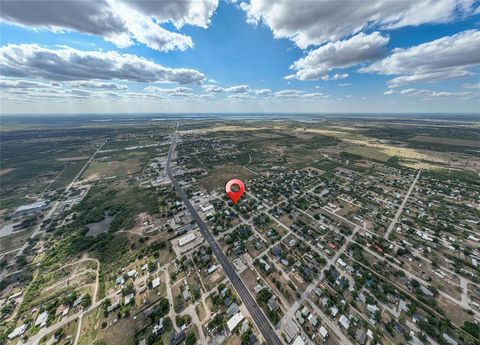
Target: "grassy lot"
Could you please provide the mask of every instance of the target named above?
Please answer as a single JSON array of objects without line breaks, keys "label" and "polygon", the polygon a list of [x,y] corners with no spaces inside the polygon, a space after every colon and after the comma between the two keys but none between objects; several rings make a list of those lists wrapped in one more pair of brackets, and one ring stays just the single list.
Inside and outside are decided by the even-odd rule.
[{"label": "grassy lot", "polygon": [[217,167],[209,173],[206,177],[202,178],[198,181],[203,187],[210,191],[214,190],[218,188],[223,189],[228,181],[233,178],[238,178],[242,180],[245,180],[254,175],[254,174],[243,168],[242,166],[234,164],[228,164],[221,167]]}]

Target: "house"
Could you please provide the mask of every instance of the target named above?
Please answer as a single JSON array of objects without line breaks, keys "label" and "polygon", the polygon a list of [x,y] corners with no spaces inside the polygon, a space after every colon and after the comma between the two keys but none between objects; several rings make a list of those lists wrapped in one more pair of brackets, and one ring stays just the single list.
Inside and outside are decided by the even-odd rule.
[{"label": "house", "polygon": [[244,318],[243,314],[240,312],[238,312],[230,318],[227,322],[227,327],[231,333]]},{"label": "house", "polygon": [[55,316],[59,316],[59,315],[63,314],[64,311],[68,308],[67,305],[63,304],[59,306],[58,306],[57,310],[56,308]]},{"label": "house", "polygon": [[229,318],[236,314],[240,311],[239,307],[236,303],[232,303],[228,308],[226,311],[226,316]]},{"label": "house", "polygon": [[124,280],[123,276],[121,276],[116,279],[116,284],[119,285],[123,285],[125,282],[125,278]]},{"label": "house", "polygon": [[327,329],[323,326],[321,326],[319,330],[319,333],[322,337],[324,341],[328,338],[329,335]]},{"label": "house", "polygon": [[185,341],[186,336],[184,331],[179,331],[181,332],[177,333],[175,331],[171,334],[170,339],[170,345],[176,345],[180,344],[184,339]]},{"label": "house", "polygon": [[295,316],[298,322],[302,325],[304,324],[305,320],[302,316],[301,312],[297,310],[297,313],[296,311]]},{"label": "house", "polygon": [[78,297],[73,303],[73,306],[74,308],[78,306],[81,302],[82,300],[82,296]]},{"label": "house", "polygon": [[330,309],[330,310],[332,317],[334,317],[335,318],[339,311],[337,307],[336,306],[332,306]]},{"label": "house", "polygon": [[400,313],[403,312],[407,312],[408,310],[408,308],[406,302],[402,300],[400,300],[398,306],[397,310],[399,314]]},{"label": "house", "polygon": [[292,345],[305,345],[305,343],[303,339],[298,335],[295,339]]},{"label": "house", "polygon": [[9,340],[11,340],[19,336],[21,336],[24,334],[28,327],[28,324],[24,324],[14,329],[8,336]]},{"label": "house", "polygon": [[44,327],[46,324],[48,317],[48,313],[49,312],[45,311],[39,315],[35,321],[35,323],[34,325],[38,327]]},{"label": "house", "polygon": [[350,321],[346,316],[342,314],[340,317],[339,322],[347,331],[350,325]]},{"label": "house", "polygon": [[127,305],[131,302],[134,297],[134,296],[133,292],[132,294],[130,294],[126,296],[125,297],[124,304]]},{"label": "house", "polygon": [[155,288],[159,286],[160,284],[160,278],[158,277],[156,278],[152,281],[152,288]]},{"label": "house", "polygon": [[364,329],[360,328],[358,328],[355,334],[355,339],[361,344],[359,345],[364,345],[366,341],[367,333]]},{"label": "house", "polygon": [[448,334],[444,333],[443,332],[442,337],[448,344],[453,345],[458,345],[458,342],[449,336]]},{"label": "house", "polygon": [[109,313],[116,309],[120,306],[120,304],[118,301],[112,304],[108,307],[107,308],[107,312]]},{"label": "house", "polygon": [[127,275],[130,279],[131,278],[135,276],[136,276],[137,272],[137,271],[133,269],[131,270],[127,273]]},{"label": "house", "polygon": [[210,274],[217,270],[218,266],[216,265],[212,265],[211,267],[207,269],[207,273]]},{"label": "house", "polygon": [[163,333],[164,330],[163,319],[162,317],[154,327],[152,333],[156,335],[157,336]]},{"label": "house", "polygon": [[277,302],[274,298],[275,297],[271,297],[268,302],[268,306],[271,311],[275,311],[280,308],[279,307],[279,306]]},{"label": "house", "polygon": [[318,323],[318,321],[315,315],[313,313],[309,315],[308,319],[310,323],[313,327],[316,327]]},{"label": "house", "polygon": [[183,297],[185,301],[188,301],[190,298],[190,293],[188,289],[184,289],[182,295],[183,293]]}]

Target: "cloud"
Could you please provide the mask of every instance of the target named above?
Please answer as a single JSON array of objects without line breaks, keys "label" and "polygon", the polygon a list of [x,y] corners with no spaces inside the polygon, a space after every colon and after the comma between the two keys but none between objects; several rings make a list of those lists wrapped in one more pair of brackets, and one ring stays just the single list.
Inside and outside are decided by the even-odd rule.
[{"label": "cloud", "polygon": [[318,99],[320,98],[325,99],[330,97],[331,96],[321,93],[308,93],[301,95],[302,98],[311,99]]},{"label": "cloud", "polygon": [[391,55],[366,67],[360,69],[361,72],[373,72],[386,75],[400,75],[388,81],[389,87],[397,87],[408,83],[419,82],[431,82],[446,79],[456,78],[472,74],[470,68],[480,65],[480,31],[476,30],[469,30],[450,36],[446,36],[439,39],[408,48],[402,49],[398,48],[393,50]]},{"label": "cloud", "polygon": [[121,48],[131,46],[134,42],[138,42],[158,51],[184,50],[193,46],[192,38],[179,33],[166,30],[159,24],[171,23],[180,28],[185,25],[193,25],[205,28],[209,25],[210,19],[218,5],[218,0],[146,1],[99,0],[95,1],[71,0],[66,1],[46,0],[39,1],[35,0],[4,0],[2,3],[1,20],[12,24],[37,29],[42,29],[56,32],[70,30],[88,34],[100,36]]},{"label": "cloud", "polygon": [[348,35],[357,33],[366,28],[392,29],[407,26],[416,26],[428,23],[445,23],[453,21],[455,18],[474,14],[479,7],[472,0],[417,0],[395,1],[388,0],[368,1],[361,2],[352,0],[340,1],[317,1],[299,0],[295,1],[287,0],[274,1],[270,0],[251,0],[249,4],[242,4],[242,9],[247,13],[247,21],[251,23],[263,23],[271,29],[275,38],[287,38],[293,41],[299,48],[304,49],[311,45],[319,45],[325,42],[338,40]]},{"label": "cloud", "polygon": [[471,89],[480,89],[480,82],[476,83],[466,83],[462,84],[463,89],[464,88]]},{"label": "cloud", "polygon": [[205,80],[205,75],[193,69],[177,68],[168,68],[132,54],[122,54],[112,51],[108,52],[100,51],[81,51],[76,49],[65,47],[58,49],[51,49],[32,44],[10,44],[0,48],[0,75],[8,77],[31,78],[39,78],[54,81],[68,81],[98,79],[103,80],[111,80],[115,79],[138,82],[166,82],[182,84],[197,84]]},{"label": "cloud", "polygon": [[92,80],[87,80],[83,81],[73,81],[68,83],[69,86],[73,87],[77,87],[94,89],[115,90],[126,90],[129,88],[125,85],[124,85],[116,83],[112,83],[100,82]]},{"label": "cloud", "polygon": [[374,32],[370,34],[361,33],[343,41],[330,42],[308,53],[306,57],[300,59],[294,62],[291,68],[297,71],[294,75],[296,79],[303,80],[335,80],[348,77],[348,74],[335,74],[332,78],[328,74],[331,70],[351,67],[366,61],[371,61],[379,58],[384,55],[384,48],[389,40],[389,36],[383,36],[378,32]]},{"label": "cloud", "polygon": [[299,97],[306,93],[304,91],[288,89],[289,90],[283,90],[275,92],[274,95],[275,97],[280,98]]},{"label": "cloud", "polygon": [[59,86],[57,85],[51,85],[54,83],[43,83],[34,81],[26,80],[16,80],[4,79],[0,79],[0,87],[2,90],[11,89],[21,90],[26,89],[28,89],[51,88],[53,86]]},{"label": "cloud", "polygon": [[471,92],[456,92],[436,91],[425,89],[408,88],[410,89],[405,89],[397,91],[398,90],[389,90],[384,92],[384,95],[389,95],[396,94],[410,96],[421,97],[426,98],[449,97],[465,97],[473,95]]},{"label": "cloud", "polygon": [[341,83],[337,85],[340,87],[344,87],[349,86],[352,84],[350,83]]},{"label": "cloud", "polygon": [[348,73],[339,74],[337,73],[331,76],[329,75],[327,75],[324,76],[320,79],[326,81],[339,80],[344,79],[350,76],[349,75]]},{"label": "cloud", "polygon": [[259,96],[264,96],[272,94],[272,90],[270,89],[258,89],[254,90],[255,94]]},{"label": "cloud", "polygon": [[210,23],[211,16],[212,16],[218,5],[218,0],[192,0],[170,1],[133,0],[123,0],[123,2],[136,9],[147,16],[154,16],[159,22],[172,22],[178,29],[186,25],[195,25],[206,29]]},{"label": "cloud", "polygon": [[253,100],[258,99],[252,95],[246,94],[232,94],[226,97],[229,99],[244,100]]},{"label": "cloud", "polygon": [[152,93],[162,94],[168,96],[179,96],[181,97],[188,96],[192,95],[192,89],[187,87],[178,87],[170,89],[165,88],[161,88],[154,86],[148,86],[144,88],[144,91]]},{"label": "cloud", "polygon": [[225,91],[232,93],[246,93],[250,91],[250,89],[248,85],[234,85],[236,86],[232,86],[225,89]]},{"label": "cloud", "polygon": [[225,91],[226,90],[222,87],[215,85],[201,85],[202,89],[207,93],[221,93]]},{"label": "cloud", "polygon": [[27,0],[18,1],[14,0],[4,0],[2,3],[1,20],[11,23],[38,29],[47,29],[53,31],[59,31],[63,29],[68,29],[89,34],[107,36],[114,34],[119,34],[127,30],[124,20],[114,12],[108,1],[100,0],[94,2],[77,0],[63,1],[43,0],[45,1]]}]

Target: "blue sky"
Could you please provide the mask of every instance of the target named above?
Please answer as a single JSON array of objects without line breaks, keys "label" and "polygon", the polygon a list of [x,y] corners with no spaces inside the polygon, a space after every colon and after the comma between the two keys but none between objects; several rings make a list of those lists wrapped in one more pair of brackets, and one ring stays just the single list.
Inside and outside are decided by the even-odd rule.
[{"label": "blue sky", "polygon": [[479,112],[480,26],[479,2],[470,0],[357,2],[252,0],[244,2],[186,0],[181,2],[146,1],[133,5],[127,0],[104,0],[87,3],[80,1],[42,1],[43,6],[34,9],[31,1],[2,1],[0,59],[1,113],[235,112]]}]

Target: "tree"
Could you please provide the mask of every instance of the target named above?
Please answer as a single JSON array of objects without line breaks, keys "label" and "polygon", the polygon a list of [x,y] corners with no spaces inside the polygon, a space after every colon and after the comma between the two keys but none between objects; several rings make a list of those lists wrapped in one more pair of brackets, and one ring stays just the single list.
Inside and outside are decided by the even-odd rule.
[{"label": "tree", "polygon": [[196,342],[196,338],[194,333],[192,332],[190,332],[187,336],[185,341],[185,345],[194,345]]},{"label": "tree", "polygon": [[91,294],[85,294],[87,295],[83,296],[81,303],[82,307],[85,308],[89,307],[92,303],[92,299],[90,295]]}]

